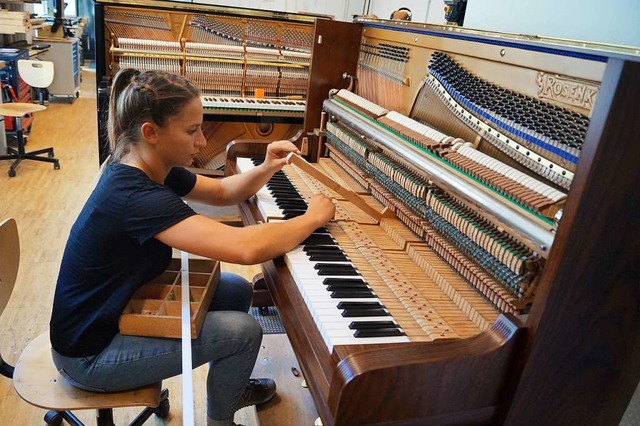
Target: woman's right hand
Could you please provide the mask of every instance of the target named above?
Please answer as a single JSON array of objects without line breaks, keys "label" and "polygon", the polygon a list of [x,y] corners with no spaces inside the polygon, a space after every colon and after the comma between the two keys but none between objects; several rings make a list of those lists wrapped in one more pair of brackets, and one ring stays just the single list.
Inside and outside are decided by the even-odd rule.
[{"label": "woman's right hand", "polygon": [[321,194],[315,194],[309,199],[307,211],[305,214],[313,218],[318,223],[318,227],[323,226],[333,218],[335,213],[335,206],[331,198]]}]

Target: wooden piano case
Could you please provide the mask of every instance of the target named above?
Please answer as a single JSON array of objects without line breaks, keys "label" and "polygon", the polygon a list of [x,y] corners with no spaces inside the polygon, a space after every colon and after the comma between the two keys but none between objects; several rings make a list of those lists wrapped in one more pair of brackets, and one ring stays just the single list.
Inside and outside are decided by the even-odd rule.
[{"label": "wooden piano case", "polygon": [[[618,424],[640,379],[640,316],[636,315],[639,303],[640,251],[637,207],[640,203],[637,136],[640,132],[640,59],[627,53],[554,46],[550,47],[594,56],[603,64],[600,91],[590,119],[583,150],[565,208],[551,247],[530,314],[522,322],[504,315],[489,329],[472,338],[407,344],[336,346],[330,354],[283,259],[263,264],[264,277],[277,306],[324,425],[394,424],[399,425],[486,424],[550,425],[555,424]],[[264,154],[266,144],[237,141],[227,147],[227,174],[235,173],[235,158]],[[241,206],[242,219],[248,224],[259,222],[260,214],[252,199]],[[353,26],[353,34],[364,34],[372,28],[407,25],[377,21]],[[419,25],[407,32],[412,40],[419,32],[440,32],[445,38],[451,30]],[[498,37],[478,46],[494,46],[508,55],[511,45]],[[313,151],[323,156],[325,150],[317,138],[323,131],[309,132],[301,135],[317,143]],[[450,36],[456,40],[477,37],[479,42],[487,37],[460,29]],[[314,50],[314,64],[334,64],[319,57],[321,50]],[[341,58],[341,44],[333,44],[330,57]],[[527,47],[535,43],[522,38],[516,42]],[[311,82],[327,83],[321,78],[312,78]],[[544,46],[534,45],[530,51],[536,51]],[[348,70],[353,64],[338,64]],[[346,43],[344,51],[354,48]]]},{"label": "wooden piano case", "polygon": [[[173,259],[165,272],[140,288],[134,295],[121,316],[119,321],[120,333],[128,335],[176,338],[181,338],[181,322],[182,284],[181,263],[180,259]],[[219,262],[211,260],[199,259],[189,259],[189,289],[191,313],[191,338],[197,338],[216,289],[220,274]]]}]

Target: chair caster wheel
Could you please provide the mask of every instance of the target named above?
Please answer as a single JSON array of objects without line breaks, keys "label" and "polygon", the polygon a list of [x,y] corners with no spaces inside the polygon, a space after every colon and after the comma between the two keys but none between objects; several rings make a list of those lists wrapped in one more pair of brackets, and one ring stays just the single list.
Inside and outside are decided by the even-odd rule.
[{"label": "chair caster wheel", "polygon": [[54,153],[52,152],[50,153],[48,153],[48,157],[51,158],[55,157],[54,156]]},{"label": "chair caster wheel", "polygon": [[155,410],[154,412],[156,416],[163,419],[168,417],[170,409],[170,404],[169,399],[164,399]]},{"label": "chair caster wheel", "polygon": [[54,411],[50,411],[45,414],[44,419],[44,420],[47,425],[54,426],[59,426],[63,423],[63,418],[62,414],[59,413]]},{"label": "chair caster wheel", "polygon": [[59,162],[55,162],[53,166],[55,170],[59,170],[60,169],[60,165]]},{"label": "chair caster wheel", "polygon": [[12,169],[11,168],[8,172],[8,176],[11,177],[15,177],[16,175],[16,171]]}]

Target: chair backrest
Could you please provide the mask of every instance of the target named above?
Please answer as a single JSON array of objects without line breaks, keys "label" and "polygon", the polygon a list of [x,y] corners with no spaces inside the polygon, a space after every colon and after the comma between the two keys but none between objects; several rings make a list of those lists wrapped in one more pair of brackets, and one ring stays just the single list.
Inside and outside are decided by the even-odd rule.
[{"label": "chair backrest", "polygon": [[0,316],[10,299],[17,277],[20,257],[20,252],[19,239],[16,220],[9,218],[0,223]]},{"label": "chair backrest", "polygon": [[47,88],[53,82],[54,76],[54,65],[52,61],[29,60],[18,60],[18,72],[22,79],[29,85],[35,88]]}]

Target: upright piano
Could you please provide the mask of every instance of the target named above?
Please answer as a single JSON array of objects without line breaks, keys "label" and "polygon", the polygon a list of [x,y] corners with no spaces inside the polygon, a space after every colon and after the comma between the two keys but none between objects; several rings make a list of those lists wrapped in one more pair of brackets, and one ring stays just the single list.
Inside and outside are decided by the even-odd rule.
[{"label": "upright piano", "polygon": [[165,1],[95,0],[96,40],[96,79],[98,91],[98,110],[100,163],[104,161],[109,152],[106,134],[106,116],[108,109],[108,89],[111,79],[120,69],[131,67],[142,70],[159,69],[185,75],[201,90],[206,120],[204,131],[208,144],[196,160],[196,166],[207,169],[214,169],[224,167],[225,157],[224,148],[228,142],[236,138],[273,139],[291,138],[300,130],[305,113],[314,25],[318,17],[313,15],[272,12],[260,10]]},{"label": "upright piano", "polygon": [[[319,191],[335,198],[336,219],[291,251],[262,268],[324,425],[557,424],[618,424],[640,379],[639,278],[639,125],[640,66],[637,49],[382,20],[361,19],[341,29],[340,44],[331,40],[336,22],[316,22],[306,117],[302,136],[308,140],[308,161],[381,214],[369,215],[292,164],[240,208],[246,224],[285,219],[304,212],[306,197]],[[258,165],[266,144],[256,141],[235,141],[228,145],[226,174],[242,172]],[[314,93],[314,85],[327,81],[327,67],[337,72],[338,85]]]},{"label": "upright piano", "polygon": [[[336,218],[291,252],[262,265],[264,275],[324,425],[565,424],[617,424],[640,380],[640,231],[639,200],[640,68],[637,49],[414,23],[367,19],[347,23],[299,15],[166,2],[96,0],[97,39],[106,41],[97,51],[97,82],[104,85],[122,65],[168,69],[188,75],[203,90],[203,103],[215,126],[211,131],[218,159],[225,155],[225,174],[239,173],[259,164],[269,141],[291,137],[311,163],[381,214],[368,215],[296,167],[288,166],[257,194],[239,207],[246,225],[285,219],[304,212],[306,198],[317,191],[335,198]],[[281,107],[271,101],[302,101]],[[256,114],[254,104],[266,105]]]}]

